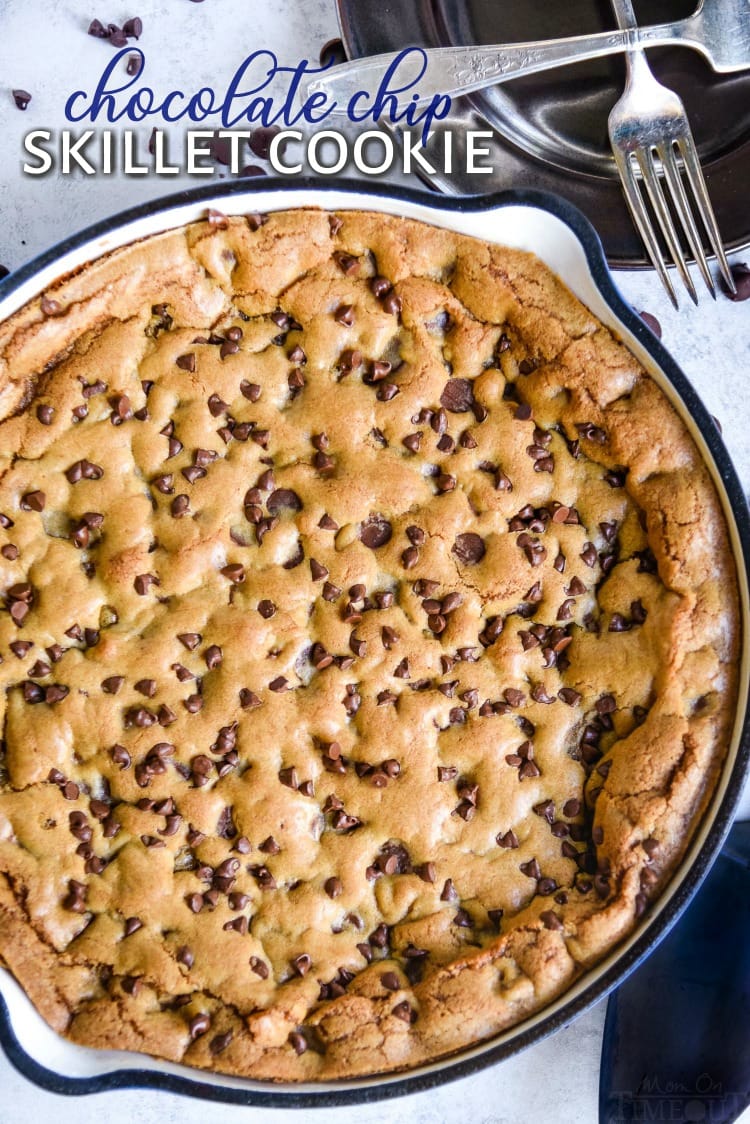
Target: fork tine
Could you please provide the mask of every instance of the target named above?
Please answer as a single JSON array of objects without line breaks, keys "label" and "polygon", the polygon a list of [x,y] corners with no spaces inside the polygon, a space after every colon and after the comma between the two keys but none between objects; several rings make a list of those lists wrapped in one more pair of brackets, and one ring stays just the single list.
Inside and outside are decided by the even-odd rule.
[{"label": "fork tine", "polygon": [[701,240],[685,190],[675,156],[672,142],[655,146],[671,192],[672,200],[686,234],[692,253],[711,296],[716,299],[715,288]]},{"label": "fork tine", "polygon": [[692,301],[697,305],[698,299],[694,284],[687,268],[684,256],[673,221],[665,200],[661,182],[657,174],[651,149],[638,148],[636,153],[643,180],[657,218],[669,252],[679,272],[684,285]]},{"label": "fork tine", "polygon": [[629,153],[624,153],[618,146],[613,146],[613,153],[619,172],[625,199],[636,227],[646,247],[648,254],[675,309],[679,309],[679,303],[662,255],[648,212],[642,197],[638,183],[633,170]]},{"label": "fork tine", "polygon": [[692,145],[687,143],[684,138],[680,138],[677,142],[684,164],[689,183],[699,203],[701,216],[708,235],[711,246],[715,254],[723,277],[732,294],[737,290],[726,257],[700,164]]}]

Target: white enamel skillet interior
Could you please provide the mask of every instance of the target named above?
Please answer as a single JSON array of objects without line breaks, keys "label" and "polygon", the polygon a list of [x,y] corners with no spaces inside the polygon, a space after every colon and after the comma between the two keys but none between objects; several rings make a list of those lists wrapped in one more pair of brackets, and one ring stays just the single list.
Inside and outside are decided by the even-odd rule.
[{"label": "white enamel skillet interior", "polygon": [[132,1086],[160,1088],[223,1102],[291,1107],[334,1105],[372,1101],[430,1087],[465,1075],[507,1057],[568,1023],[622,981],[672,927],[710,867],[730,827],[750,761],[750,723],[748,713],[750,606],[750,521],[742,488],[713,421],[674,361],[616,290],[594,230],[575,208],[557,197],[529,191],[511,191],[487,197],[444,198],[404,189],[322,187],[317,182],[296,180],[294,187],[283,181],[265,181],[257,189],[236,182],[220,188],[206,187],[144,205],[88,229],[47,252],[0,283],[0,322],[59,279],[93,260],[135,240],[203,218],[210,207],[229,215],[313,207],[331,210],[369,210],[411,218],[490,241],[535,253],[636,356],[682,416],[711,472],[723,505],[737,565],[743,618],[740,695],[732,738],[717,789],[684,859],[662,895],[630,937],[558,999],[522,1023],[450,1058],[398,1074],[302,1086],[281,1086],[209,1073],[123,1051],[101,1051],[70,1044],[47,1027],[9,972],[0,968],[0,1040],[11,1061],[31,1080],[52,1091],[76,1095]]}]

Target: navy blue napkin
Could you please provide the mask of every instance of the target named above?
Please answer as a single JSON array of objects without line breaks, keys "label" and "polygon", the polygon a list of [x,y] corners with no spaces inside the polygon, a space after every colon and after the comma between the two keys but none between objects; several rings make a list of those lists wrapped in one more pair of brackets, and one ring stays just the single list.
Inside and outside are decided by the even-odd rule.
[{"label": "navy blue napkin", "polygon": [[729,1124],[737,1119],[750,1102],[750,822],[735,825],[705,882],[679,923],[637,971],[610,997],[604,1032],[600,1077],[599,1124],[628,1124],[632,1122]]}]

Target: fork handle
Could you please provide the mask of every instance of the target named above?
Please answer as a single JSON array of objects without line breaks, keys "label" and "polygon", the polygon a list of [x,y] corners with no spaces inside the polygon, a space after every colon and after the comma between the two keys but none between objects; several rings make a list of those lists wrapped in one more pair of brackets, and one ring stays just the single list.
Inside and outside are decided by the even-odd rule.
[{"label": "fork handle", "polygon": [[630,30],[637,29],[638,26],[633,7],[632,0],[611,0],[618,26],[621,30]]},{"label": "fork handle", "polygon": [[[638,79],[644,88],[648,80],[653,78],[652,72],[643,49],[633,43],[625,55],[625,61],[628,87],[632,86]],[[639,28],[633,7],[632,0],[611,0],[614,13],[618,27],[625,32],[638,32]]]},{"label": "fork handle", "polygon": [[407,50],[353,60],[326,70],[300,86],[300,97],[303,101],[315,94],[323,94],[335,103],[331,112],[346,113],[351,99],[360,100],[362,91],[375,92],[383,82],[388,85],[390,94],[410,96],[414,105],[419,106],[441,96],[463,94],[498,84],[523,74],[531,74],[574,62],[628,51],[633,45],[666,46],[680,42],[687,30],[687,21],[645,27],[643,28],[598,33],[562,39],[484,47],[474,46],[426,49],[414,47]]}]

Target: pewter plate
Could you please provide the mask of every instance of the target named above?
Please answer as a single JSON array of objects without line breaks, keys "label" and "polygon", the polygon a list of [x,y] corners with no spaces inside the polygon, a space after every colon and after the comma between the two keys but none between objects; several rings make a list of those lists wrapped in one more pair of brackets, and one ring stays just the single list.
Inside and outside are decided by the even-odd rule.
[{"label": "pewter plate", "polygon": [[[596,226],[611,265],[630,268],[648,265],[622,196],[607,139],[607,115],[624,86],[623,58],[611,57],[544,72],[454,100],[452,118],[446,123],[460,134],[469,129],[494,130],[497,143],[492,145],[494,170],[491,175],[467,174],[457,159],[452,173],[428,177],[428,183],[449,194],[475,194],[511,187],[533,187],[556,192],[578,206]],[[412,45],[439,46],[518,42],[614,29],[610,0],[409,0],[337,0],[343,42],[349,57],[363,57]],[[738,250],[750,246],[750,207],[746,199],[750,172],[750,72],[718,77],[696,52],[682,48],[649,50],[649,58],[659,79],[677,91],[686,104],[725,247]],[[636,15],[643,24],[683,18],[694,10],[697,0],[635,0]],[[434,144],[425,151],[437,153]]]}]

